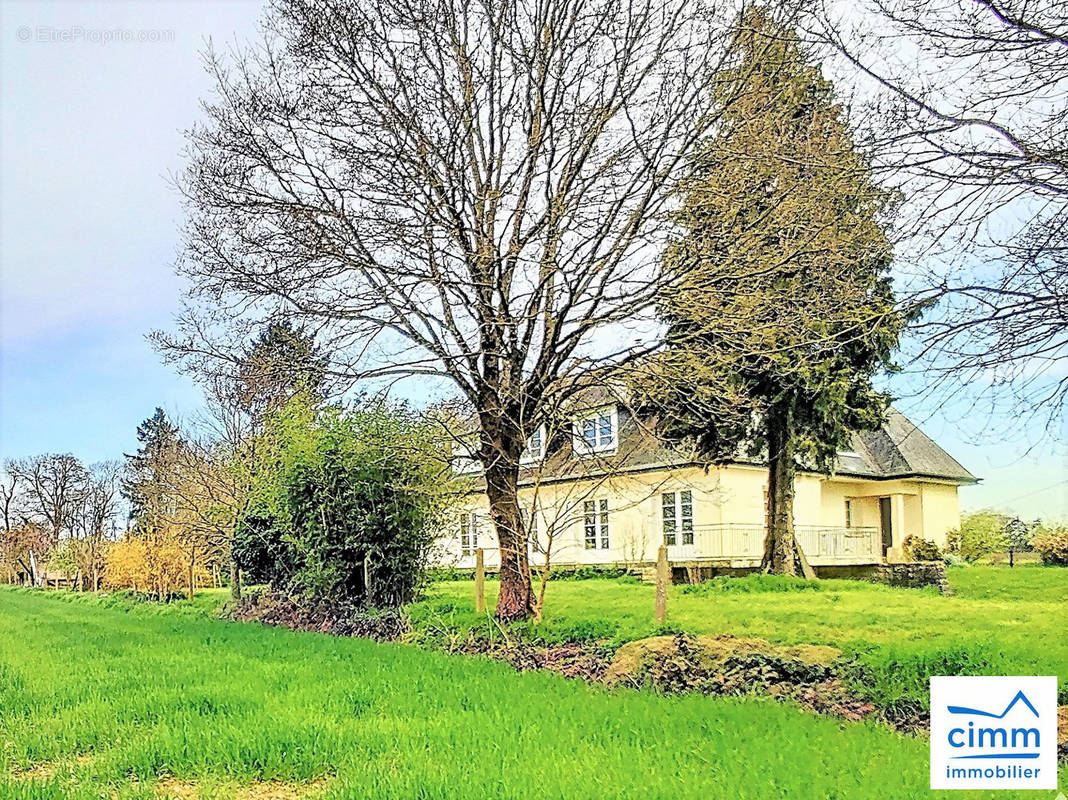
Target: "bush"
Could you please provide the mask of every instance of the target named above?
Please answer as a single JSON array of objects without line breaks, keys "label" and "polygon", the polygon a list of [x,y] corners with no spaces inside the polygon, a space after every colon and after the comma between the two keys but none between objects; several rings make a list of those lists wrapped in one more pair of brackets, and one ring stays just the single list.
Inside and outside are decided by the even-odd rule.
[{"label": "bush", "polygon": [[1041,555],[1043,563],[1049,565],[1068,566],[1068,525],[1039,525],[1031,540],[1031,547]]},{"label": "bush", "polygon": [[1009,546],[1005,530],[1006,521],[1003,516],[991,511],[982,511],[962,516],[960,527],[947,533],[947,550],[970,562],[976,561],[984,556],[996,551],[1004,550]]},{"label": "bush", "polygon": [[969,565],[969,562],[965,560],[955,553],[949,552],[943,553],[943,560],[947,567],[965,567]]},{"label": "bush", "polygon": [[550,574],[550,580],[583,580],[606,579],[619,579],[628,576],[628,571],[624,568],[588,566],[580,566],[566,569],[553,569]]},{"label": "bush", "polygon": [[448,582],[469,581],[473,580],[474,575],[474,571],[470,569],[461,569],[450,566],[433,567],[426,570],[426,579],[430,582]]},{"label": "bush", "polygon": [[269,453],[249,511],[235,532],[234,557],[252,581],[265,581],[281,593],[310,600],[386,608],[411,602],[421,581],[438,514],[444,508],[448,486],[439,438],[429,424],[403,407],[381,404],[317,411],[299,395],[271,420],[266,445]]},{"label": "bush", "polygon": [[903,547],[906,558],[913,561],[937,561],[942,558],[942,554],[938,546],[933,542],[914,535],[908,535],[903,542]]},{"label": "bush", "polygon": [[610,620],[587,619],[570,622],[565,621],[556,625],[551,637],[547,637],[544,631],[536,631],[535,635],[540,639],[555,642],[592,642],[614,638],[618,634],[620,626],[618,622]]},{"label": "bush", "polygon": [[825,588],[819,581],[789,576],[756,574],[752,574],[742,577],[718,576],[704,582],[685,586],[682,591],[686,594],[705,595],[723,593],[764,593],[821,591]]},{"label": "bush", "polygon": [[[166,533],[159,533],[154,535],[131,534],[124,539],[109,546],[104,559],[103,586],[108,589],[128,589],[136,593],[145,593],[162,600],[188,589],[190,555],[176,536]],[[198,563],[194,565],[194,577],[198,580],[204,580],[208,577],[202,565]]]}]

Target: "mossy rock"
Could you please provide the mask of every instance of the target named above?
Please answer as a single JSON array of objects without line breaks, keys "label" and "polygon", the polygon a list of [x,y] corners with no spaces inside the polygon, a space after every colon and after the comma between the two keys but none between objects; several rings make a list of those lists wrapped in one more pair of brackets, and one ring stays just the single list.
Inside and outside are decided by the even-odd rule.
[{"label": "mossy rock", "polygon": [[[617,651],[605,675],[605,681],[610,684],[624,683],[634,685],[651,683],[662,686],[666,674],[670,684],[694,683],[693,689],[715,690],[715,684],[736,686],[739,682],[769,684],[787,681],[802,684],[817,682],[828,677],[832,663],[842,655],[840,650],[826,645],[780,645],[758,638],[744,638],[727,635],[703,635],[699,636],[657,636],[629,642]],[[688,688],[670,686],[665,688]]]}]

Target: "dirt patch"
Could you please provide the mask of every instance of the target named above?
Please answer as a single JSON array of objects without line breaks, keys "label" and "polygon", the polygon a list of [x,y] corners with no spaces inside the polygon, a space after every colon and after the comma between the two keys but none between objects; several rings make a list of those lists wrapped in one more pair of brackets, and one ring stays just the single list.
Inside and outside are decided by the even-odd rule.
[{"label": "dirt patch", "polygon": [[276,594],[257,592],[249,592],[244,599],[234,606],[227,609],[225,616],[235,621],[254,622],[297,630],[323,633],[332,635],[373,639],[377,641],[395,641],[410,630],[408,619],[401,610],[379,611],[341,604],[321,603],[307,604]]},{"label": "dirt patch", "polygon": [[[263,781],[245,785],[235,784],[228,784],[224,787],[213,787],[211,796],[233,800],[305,800],[321,794],[328,784],[325,778],[308,783],[299,783],[276,781]],[[176,779],[165,779],[157,784],[154,792],[157,800],[201,800],[200,784],[195,781],[180,781]]]},{"label": "dirt patch", "polygon": [[1061,706],[1058,710],[1058,756],[1061,761],[1068,761],[1068,706]]},{"label": "dirt patch", "polygon": [[605,674],[605,681],[610,684],[624,683],[641,685],[650,681],[657,685],[673,665],[685,670],[703,672],[721,676],[726,694],[733,688],[741,690],[754,683],[769,685],[790,680],[811,683],[830,678],[831,664],[843,654],[836,648],[818,645],[780,646],[760,638],[743,638],[726,635],[712,635],[692,636],[679,635],[651,637],[627,643],[620,647]]},{"label": "dirt patch", "polygon": [[486,656],[507,662],[519,671],[536,670],[549,670],[571,678],[576,678],[594,682],[602,682],[611,659],[610,651],[601,645],[589,642],[573,642],[550,645],[543,645],[520,641],[507,641],[472,635],[448,648],[447,652]]},{"label": "dirt patch", "polygon": [[13,779],[19,781],[50,781],[57,777],[68,776],[73,779],[75,770],[93,761],[93,755],[84,754],[71,758],[42,762],[26,768],[14,768],[10,774]]},{"label": "dirt patch", "polygon": [[778,645],[763,639],[722,636],[680,636],[658,636],[627,643],[617,651],[605,673],[604,680],[610,685],[625,685],[671,693],[696,691],[708,694],[735,696],[757,694],[792,700],[814,711],[854,720],[864,719],[878,711],[874,706],[852,695],[836,677],[833,664],[843,654],[836,648],[818,645]]}]

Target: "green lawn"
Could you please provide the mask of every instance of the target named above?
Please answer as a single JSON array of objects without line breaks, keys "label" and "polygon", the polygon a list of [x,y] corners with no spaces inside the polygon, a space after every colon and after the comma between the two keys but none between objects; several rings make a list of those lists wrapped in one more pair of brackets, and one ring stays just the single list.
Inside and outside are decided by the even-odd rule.
[{"label": "green lawn", "polygon": [[[212,595],[196,605],[131,605],[122,601],[0,588],[0,798],[46,798],[257,797],[547,797],[898,798],[931,796],[927,789],[927,744],[873,724],[846,724],[769,701],[608,691],[546,673],[517,674],[504,664],[391,645],[217,621],[209,617]],[[646,588],[590,583],[554,586],[561,614],[603,594],[618,604],[647,594]],[[689,603],[676,595],[678,615]]]},{"label": "green lawn", "polygon": [[[956,595],[944,597],[932,589],[917,590],[895,589],[856,581],[820,580],[816,591],[740,592],[751,580],[723,582],[724,589],[688,593],[683,586],[670,588],[667,625],[692,633],[726,633],[757,636],[786,644],[809,643],[830,644],[860,654],[890,685],[877,687],[880,691],[918,695],[930,674],[1019,674],[1060,675],[1063,697],[1068,679],[1068,635],[1064,632],[1068,611],[1068,569],[1036,566],[1016,567],[975,566],[948,570]],[[544,624],[527,627],[533,635],[553,639],[598,637],[624,641],[655,634],[653,586],[613,580],[562,580],[549,583]],[[429,588],[427,600],[411,608],[417,626],[465,627],[479,625],[493,630],[474,614],[472,582],[440,582]],[[498,584],[487,582],[488,605],[492,609]]]}]

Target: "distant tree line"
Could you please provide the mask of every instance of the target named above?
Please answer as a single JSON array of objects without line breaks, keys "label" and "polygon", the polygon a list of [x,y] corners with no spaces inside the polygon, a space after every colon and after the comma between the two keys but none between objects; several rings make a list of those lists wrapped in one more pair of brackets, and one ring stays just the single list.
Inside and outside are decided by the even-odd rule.
[{"label": "distant tree line", "polygon": [[1007,553],[1011,560],[1018,553],[1037,552],[1046,564],[1068,566],[1068,526],[1064,522],[1036,519],[1027,522],[1018,517],[987,509],[962,515],[960,527],[950,531],[947,537],[947,552],[968,562],[973,562],[986,557]]},{"label": "distant tree line", "polygon": [[0,565],[9,581],[20,575],[33,584],[40,584],[46,562],[50,561],[67,573],[79,588],[99,589],[106,543],[115,538],[119,524],[121,463],[110,461],[86,465],[70,454],[45,454],[5,462],[0,494],[3,516],[3,530],[0,535]]},{"label": "distant tree line", "polygon": [[123,461],[85,467],[71,455],[49,455],[8,462],[0,490],[4,516],[0,561],[8,577],[40,586],[45,576],[69,578],[78,589],[127,589],[163,600],[184,592],[192,598],[198,586],[227,584],[240,597],[243,575],[302,599],[393,607],[414,598],[450,482],[441,428],[400,405],[369,401],[342,404],[326,399],[327,377],[311,336],[285,323],[268,326],[254,337],[230,376],[215,374],[205,386],[206,412],[181,426],[159,408],[137,428],[138,449]]}]

